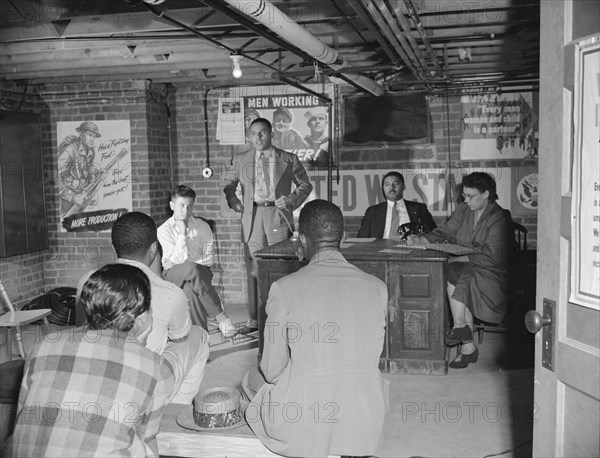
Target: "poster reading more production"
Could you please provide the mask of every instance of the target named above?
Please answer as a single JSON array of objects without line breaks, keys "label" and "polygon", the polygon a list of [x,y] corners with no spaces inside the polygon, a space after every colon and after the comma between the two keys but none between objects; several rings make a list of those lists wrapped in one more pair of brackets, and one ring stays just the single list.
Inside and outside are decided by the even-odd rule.
[{"label": "poster reading more production", "polygon": [[[265,118],[271,122],[273,129],[272,145],[297,155],[300,161],[313,166],[327,166],[331,149],[330,138],[330,118],[332,114],[324,100],[312,94],[300,91],[294,88],[278,86],[261,86],[253,88],[243,88],[247,91],[236,95],[243,102],[242,106],[244,122],[239,131],[244,135],[236,152],[250,151],[249,125],[257,118]],[[306,85],[317,92],[323,93],[328,97],[332,97],[333,85]],[[223,124],[220,118],[218,125],[218,130],[223,138]],[[233,115],[220,113],[222,119],[231,119]],[[222,99],[231,103],[235,98]],[[220,144],[224,144],[222,137]],[[230,138],[235,134],[230,133]]]},{"label": "poster reading more production", "polygon": [[572,235],[571,266],[573,274],[571,278],[571,302],[584,306],[600,310],[600,226],[600,96],[600,44],[578,46],[576,53],[575,73],[574,132],[574,150],[572,204],[571,214],[572,218]]},{"label": "poster reading more production", "polygon": [[130,120],[117,121],[93,121],[57,122],[57,131],[58,176],[62,232],[108,231],[116,219],[132,209],[132,180]]},{"label": "poster reading more production", "polygon": [[479,93],[461,96],[462,120],[461,160],[538,158],[538,129],[537,102],[534,104],[534,93],[530,90],[525,90],[506,93],[499,89],[495,90],[489,89]]}]

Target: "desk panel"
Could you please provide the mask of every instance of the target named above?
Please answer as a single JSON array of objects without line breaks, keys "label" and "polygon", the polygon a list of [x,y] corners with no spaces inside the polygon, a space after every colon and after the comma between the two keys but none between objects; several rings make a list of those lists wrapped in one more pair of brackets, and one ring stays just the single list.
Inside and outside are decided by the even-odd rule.
[{"label": "desk panel", "polygon": [[[386,335],[380,361],[380,370],[388,372],[415,374],[442,375],[447,373],[447,349],[442,340],[448,325],[448,311],[446,293],[445,269],[447,260],[447,254],[425,250],[407,250],[388,253],[381,250],[393,248],[393,242],[388,240],[377,240],[373,242],[357,244],[342,251],[347,260],[360,269],[384,281],[388,287],[388,316],[386,326]],[[294,242],[285,241],[257,253],[259,272],[259,362],[262,355],[263,343],[263,332],[266,315],[265,309],[269,288],[274,281],[297,270],[306,264],[289,255],[295,252]]]}]

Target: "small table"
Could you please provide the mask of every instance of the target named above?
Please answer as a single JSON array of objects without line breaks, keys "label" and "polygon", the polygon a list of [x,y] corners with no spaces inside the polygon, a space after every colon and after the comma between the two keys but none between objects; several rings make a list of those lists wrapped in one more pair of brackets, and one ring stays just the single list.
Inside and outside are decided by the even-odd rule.
[{"label": "small table", "polygon": [[[446,266],[449,254],[439,251],[401,246],[398,240],[377,239],[372,241],[355,243],[343,243],[341,252],[348,261],[365,272],[374,275],[388,285],[388,314],[384,344],[380,359],[380,369],[385,372],[414,374],[447,375],[447,348],[444,344],[444,335],[448,325],[448,312],[446,290]],[[266,320],[266,303],[270,286],[274,281],[297,270],[305,265],[307,261],[298,261],[295,253],[300,246],[298,241],[287,240],[266,248],[256,253],[259,268],[258,289],[259,361],[262,355],[264,324]]]}]

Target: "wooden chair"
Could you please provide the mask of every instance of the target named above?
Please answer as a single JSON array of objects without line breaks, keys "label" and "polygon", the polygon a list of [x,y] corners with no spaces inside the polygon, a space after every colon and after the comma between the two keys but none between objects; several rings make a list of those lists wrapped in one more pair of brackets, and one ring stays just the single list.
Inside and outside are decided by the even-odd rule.
[{"label": "wooden chair", "polygon": [[[37,321],[42,319],[47,327],[49,325],[47,317],[52,313],[52,309],[43,309],[20,311],[16,311],[3,285],[0,279],[0,292],[10,311],[0,316],[0,327],[15,328],[15,333],[21,358],[25,358],[25,352],[21,335],[21,326]],[[11,359],[12,357],[12,350],[11,352]]]},{"label": "wooden chair", "polygon": [[503,322],[496,324],[484,322],[475,318],[473,328],[474,334],[478,335],[478,342],[481,346],[484,336],[484,332],[490,332],[507,334],[514,333],[519,329],[519,326],[524,326],[520,311],[523,299],[531,288],[527,283],[527,238],[528,230],[521,224],[513,222],[514,226],[516,250],[513,264],[514,272],[513,278],[514,284],[513,292],[509,299],[508,309]]}]

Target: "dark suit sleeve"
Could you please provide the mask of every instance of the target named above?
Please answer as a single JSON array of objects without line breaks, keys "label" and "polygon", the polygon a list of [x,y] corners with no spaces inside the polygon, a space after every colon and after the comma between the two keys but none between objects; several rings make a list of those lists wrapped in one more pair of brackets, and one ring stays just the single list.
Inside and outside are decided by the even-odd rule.
[{"label": "dark suit sleeve", "polygon": [[293,209],[297,209],[309,196],[313,188],[313,187],[309,180],[308,176],[304,167],[295,154],[291,155],[293,160],[293,181],[296,187],[292,193],[287,196],[292,203]]},{"label": "dark suit sleeve", "polygon": [[236,193],[237,186],[239,182],[240,170],[240,163],[239,158],[237,155],[234,160],[234,167],[232,171],[227,171],[224,180],[223,191],[226,197],[226,200],[230,208],[233,208],[233,204],[238,200]]},{"label": "dark suit sleeve", "polygon": [[427,206],[423,204],[421,207],[420,215],[421,221],[424,224],[428,226],[430,231],[436,228],[437,228],[437,226],[432,216],[427,208]]},{"label": "dark suit sleeve", "polygon": [[422,203],[418,202],[410,201],[405,201],[408,212],[412,223],[418,223],[426,225],[428,227],[428,231],[431,231],[437,227],[437,226],[432,216],[428,210],[426,205]]},{"label": "dark suit sleeve", "polygon": [[364,216],[361,222],[361,225],[357,235],[358,238],[369,238],[374,236],[371,233],[371,228],[373,223],[375,219],[375,207],[369,207],[366,211]]}]

